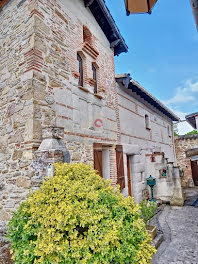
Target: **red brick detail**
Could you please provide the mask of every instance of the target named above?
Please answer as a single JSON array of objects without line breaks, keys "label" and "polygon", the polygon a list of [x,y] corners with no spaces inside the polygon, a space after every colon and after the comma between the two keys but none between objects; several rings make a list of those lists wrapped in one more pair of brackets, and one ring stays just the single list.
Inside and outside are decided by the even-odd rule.
[{"label": "red brick detail", "polygon": [[41,18],[44,19],[44,18],[43,14],[38,11],[39,10],[33,9],[35,10],[32,10],[30,15],[32,18],[33,15],[37,15]]},{"label": "red brick detail", "polygon": [[68,120],[72,120],[70,117],[58,115],[57,117]]},{"label": "red brick detail", "polygon": [[38,50],[33,48],[33,49],[30,50],[24,54],[24,58],[26,65],[25,73],[26,72],[27,72],[34,69],[35,70],[39,71],[39,73],[44,65],[44,61],[42,56],[42,52]]},{"label": "red brick detail", "polygon": [[70,106],[57,102],[56,103],[56,104],[69,109],[73,110],[74,108]]}]

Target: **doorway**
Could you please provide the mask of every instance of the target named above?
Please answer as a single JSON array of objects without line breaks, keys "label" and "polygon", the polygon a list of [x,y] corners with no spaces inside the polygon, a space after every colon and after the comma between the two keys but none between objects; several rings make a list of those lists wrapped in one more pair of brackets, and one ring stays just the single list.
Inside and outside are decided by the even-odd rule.
[{"label": "doorway", "polygon": [[191,166],[192,172],[192,176],[195,186],[198,186],[198,160],[191,160]]},{"label": "doorway", "polygon": [[130,157],[131,156],[127,155],[127,171],[128,185],[128,195],[131,196],[132,196],[132,192],[131,179],[131,171],[130,164],[131,166],[130,161]]}]

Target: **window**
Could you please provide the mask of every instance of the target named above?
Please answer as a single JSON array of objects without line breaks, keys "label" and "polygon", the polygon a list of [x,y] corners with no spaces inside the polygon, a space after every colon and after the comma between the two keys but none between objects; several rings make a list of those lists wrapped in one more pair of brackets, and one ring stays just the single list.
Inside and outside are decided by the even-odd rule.
[{"label": "window", "polygon": [[150,119],[148,115],[145,115],[145,125],[146,129],[151,129],[150,126]]},{"label": "window", "polygon": [[94,81],[95,79],[94,89],[94,93],[97,94],[97,89],[98,91],[97,86],[97,70],[94,64],[92,64],[92,70],[93,76],[92,77]]},{"label": "window", "polygon": [[77,65],[78,69],[79,77],[78,85],[83,87],[83,61],[80,55],[78,53],[77,56]]},{"label": "window", "polygon": [[167,127],[168,136],[171,137],[171,132],[169,124]]}]

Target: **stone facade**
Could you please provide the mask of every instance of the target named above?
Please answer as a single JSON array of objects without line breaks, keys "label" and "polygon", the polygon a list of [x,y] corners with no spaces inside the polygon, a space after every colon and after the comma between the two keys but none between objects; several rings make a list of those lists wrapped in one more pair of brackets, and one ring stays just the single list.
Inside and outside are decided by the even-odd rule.
[{"label": "stone facade", "polygon": [[192,187],[194,186],[193,177],[192,179],[191,159],[192,157],[196,157],[196,155],[198,160],[198,135],[187,135],[185,136],[179,136],[175,138],[175,144],[177,160],[178,165],[179,165],[182,178],[182,185],[185,187]]}]

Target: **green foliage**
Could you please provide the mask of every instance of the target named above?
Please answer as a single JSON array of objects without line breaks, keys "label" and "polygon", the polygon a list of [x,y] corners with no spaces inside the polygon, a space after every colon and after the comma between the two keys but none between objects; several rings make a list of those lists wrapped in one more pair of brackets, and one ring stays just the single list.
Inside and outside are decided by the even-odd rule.
[{"label": "green foliage", "polygon": [[194,135],[198,134],[197,130],[192,130],[192,131],[187,133],[186,135]]},{"label": "green foliage", "polygon": [[179,134],[178,133],[174,131],[174,136],[179,136]]},{"label": "green foliage", "polygon": [[149,263],[155,250],[150,244],[151,240],[145,229],[145,225],[140,216],[139,206],[134,204],[132,197],[125,198],[120,193],[119,188],[112,188],[109,181],[105,181],[91,169],[91,167],[84,164],[55,164],[55,176],[44,182],[40,189],[31,194],[27,201],[23,202],[10,221],[8,231],[8,236],[11,242],[11,247],[15,264],[35,264],[39,263],[46,264],[101,264],[118,263],[128,264],[132,263],[143,264]]},{"label": "green foliage", "polygon": [[157,204],[154,202],[149,202],[146,200],[142,200],[140,204],[141,217],[144,219],[145,224],[147,224],[148,221],[154,216],[157,209]]}]

